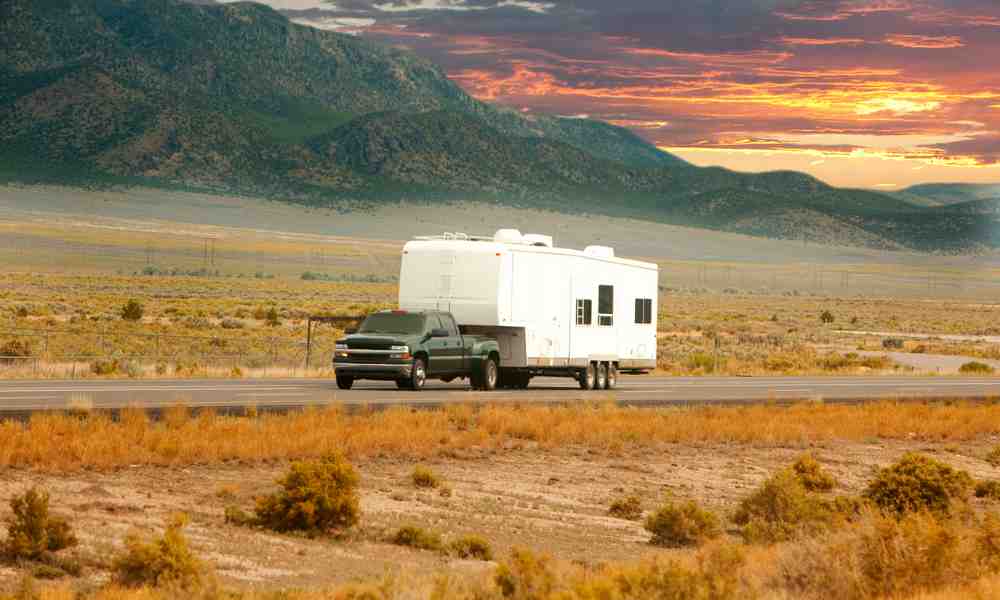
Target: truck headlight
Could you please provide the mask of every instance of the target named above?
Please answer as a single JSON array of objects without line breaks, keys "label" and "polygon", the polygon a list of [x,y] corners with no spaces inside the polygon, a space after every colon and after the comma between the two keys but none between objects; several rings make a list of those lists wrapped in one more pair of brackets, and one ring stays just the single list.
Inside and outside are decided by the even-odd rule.
[{"label": "truck headlight", "polygon": [[335,350],[341,350],[345,351],[349,349],[348,348],[347,344],[343,343],[337,343],[335,346]]},{"label": "truck headlight", "polygon": [[409,346],[401,345],[399,346],[390,346],[390,353],[391,351],[390,358],[393,359],[398,359],[407,360],[411,358]]},{"label": "truck headlight", "polygon": [[398,352],[409,353],[409,347],[405,345],[401,345],[397,346],[391,346],[390,349],[391,351]]}]

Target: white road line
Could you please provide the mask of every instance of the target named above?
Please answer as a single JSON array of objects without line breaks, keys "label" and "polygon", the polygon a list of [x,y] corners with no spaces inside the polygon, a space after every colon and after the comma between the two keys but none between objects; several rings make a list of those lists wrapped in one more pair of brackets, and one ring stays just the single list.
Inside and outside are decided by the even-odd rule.
[{"label": "white road line", "polygon": [[229,391],[252,390],[300,390],[305,388],[301,385],[289,386],[264,386],[245,385],[239,386],[191,387],[127,387],[123,386],[103,387],[74,387],[52,388],[22,388],[0,389],[0,395],[12,393],[49,392],[84,393],[99,392],[153,391],[189,392],[194,391]]},{"label": "white road line", "polygon": [[59,396],[15,396],[13,397],[6,397],[0,398],[0,402],[11,400],[46,400],[59,399],[63,397]]},{"label": "white road line", "polygon": [[304,392],[300,393],[292,393],[274,392],[272,393],[247,393],[235,394],[234,397],[296,397],[310,395]]}]

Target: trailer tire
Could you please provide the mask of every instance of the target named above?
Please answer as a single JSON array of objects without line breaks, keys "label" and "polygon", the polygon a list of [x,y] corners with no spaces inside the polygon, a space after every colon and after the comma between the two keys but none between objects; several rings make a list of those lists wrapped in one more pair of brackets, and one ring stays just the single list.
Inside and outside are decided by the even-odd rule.
[{"label": "trailer tire", "polygon": [[607,380],[607,362],[598,362],[597,364],[594,388],[600,390],[606,388]]},{"label": "trailer tire", "polygon": [[617,380],[618,372],[617,368],[614,363],[609,363],[608,366],[605,385],[605,390],[611,390],[617,388]]},{"label": "trailer tire", "polygon": [[589,363],[586,368],[580,371],[578,375],[578,379],[579,385],[582,390],[592,390],[594,387],[596,377],[595,368],[593,363]]},{"label": "trailer tire", "polygon": [[337,388],[344,390],[349,390],[352,388],[354,381],[354,377],[343,375],[337,375],[336,378]]}]

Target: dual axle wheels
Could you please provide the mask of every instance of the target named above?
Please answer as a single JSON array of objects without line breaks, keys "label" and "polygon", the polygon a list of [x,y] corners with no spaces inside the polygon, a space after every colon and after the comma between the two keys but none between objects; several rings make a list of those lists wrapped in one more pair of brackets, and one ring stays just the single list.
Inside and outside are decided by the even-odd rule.
[{"label": "dual axle wheels", "polygon": [[613,363],[605,362],[595,362],[589,364],[587,368],[579,372],[579,384],[581,389],[586,390],[604,389],[609,390],[614,389],[617,384],[617,368]]}]

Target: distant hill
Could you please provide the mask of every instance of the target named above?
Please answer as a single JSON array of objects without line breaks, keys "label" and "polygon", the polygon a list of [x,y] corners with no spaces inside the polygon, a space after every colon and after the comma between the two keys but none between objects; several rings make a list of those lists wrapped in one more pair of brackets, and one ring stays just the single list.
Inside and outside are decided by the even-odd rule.
[{"label": "distant hill", "polygon": [[944,206],[981,200],[1000,199],[1000,183],[995,184],[942,183],[914,185],[898,192],[900,197],[924,206]]},{"label": "distant hill", "polygon": [[526,114],[473,100],[434,65],[409,53],[354,37],[292,24],[278,12],[258,4],[193,4],[170,0],[10,0],[0,3],[0,35],[7,46],[0,56],[0,180],[85,185],[150,184],[247,194],[309,204],[355,208],[405,199],[426,202],[470,200],[572,212],[627,216],[763,236],[876,247],[962,252],[996,245],[990,213],[973,210],[938,211],[936,200],[917,207],[908,198],[868,191],[836,189],[802,173],[743,174],[716,168],[696,168],[624,129],[592,120]]}]

